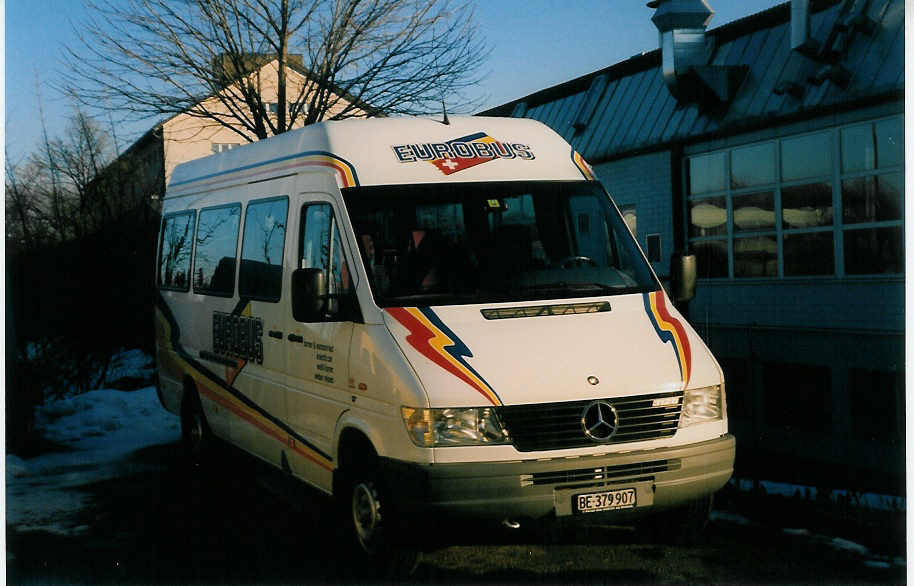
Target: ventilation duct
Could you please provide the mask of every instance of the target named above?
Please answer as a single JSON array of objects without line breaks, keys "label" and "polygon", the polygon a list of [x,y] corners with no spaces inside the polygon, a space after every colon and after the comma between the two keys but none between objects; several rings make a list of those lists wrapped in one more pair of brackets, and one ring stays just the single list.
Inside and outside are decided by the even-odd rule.
[{"label": "ventilation duct", "polygon": [[709,106],[721,105],[730,102],[747,70],[744,66],[715,66],[709,64],[715,48],[714,39],[706,35],[706,28],[714,13],[705,0],[653,0],[646,5],[656,9],[652,19],[659,32],[662,57],[662,75],[671,93],[681,102],[697,102]]},{"label": "ventilation duct", "polygon": [[810,25],[809,0],[791,0],[790,11],[791,9],[791,49],[807,56],[814,56],[819,50],[819,45],[810,36]]}]

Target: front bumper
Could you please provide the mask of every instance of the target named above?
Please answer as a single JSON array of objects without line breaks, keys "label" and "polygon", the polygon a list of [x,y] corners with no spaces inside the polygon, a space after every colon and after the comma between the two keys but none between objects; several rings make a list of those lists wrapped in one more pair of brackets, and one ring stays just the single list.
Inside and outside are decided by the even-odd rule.
[{"label": "front bumper", "polygon": [[735,452],[735,438],[728,434],[716,439],[684,446],[605,455],[528,461],[439,464],[418,464],[383,458],[381,468],[390,494],[397,499],[399,509],[404,513],[434,513],[501,520],[527,518],[538,519],[551,515],[562,516],[572,514],[572,495],[632,487],[639,493],[636,508],[596,513],[620,518],[632,518],[677,506],[714,492],[723,487],[732,474]]}]

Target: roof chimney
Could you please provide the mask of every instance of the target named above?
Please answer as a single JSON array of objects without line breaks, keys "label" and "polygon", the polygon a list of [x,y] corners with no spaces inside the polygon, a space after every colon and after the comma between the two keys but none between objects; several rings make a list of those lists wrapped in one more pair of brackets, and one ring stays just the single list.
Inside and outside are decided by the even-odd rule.
[{"label": "roof chimney", "polygon": [[659,32],[662,55],[662,73],[669,90],[681,102],[697,102],[707,105],[721,105],[730,101],[745,73],[746,68],[708,65],[715,49],[714,38],[706,36],[706,28],[715,13],[705,0],[653,0],[646,5],[656,9],[652,19]]}]

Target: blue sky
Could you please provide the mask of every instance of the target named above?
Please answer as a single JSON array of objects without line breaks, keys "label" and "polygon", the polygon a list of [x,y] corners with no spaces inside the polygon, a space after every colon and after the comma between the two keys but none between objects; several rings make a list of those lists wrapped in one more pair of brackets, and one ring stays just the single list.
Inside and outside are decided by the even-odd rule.
[{"label": "blue sky", "polygon": [[[480,31],[493,50],[481,69],[488,76],[477,92],[485,109],[599,69],[657,47],[657,32],[650,20],[653,11],[645,6],[646,0],[530,0],[523,2],[507,2],[488,0],[476,3],[476,16]],[[41,125],[38,107],[38,86],[49,132],[53,136],[63,133],[71,107],[52,87],[60,72],[63,47],[75,42],[74,27],[85,15],[81,0],[5,0],[5,141],[8,156],[17,161],[35,149],[41,141]],[[778,4],[778,0],[707,0],[716,13],[710,24],[711,29]],[[152,125],[118,129],[120,142],[132,139]]]}]

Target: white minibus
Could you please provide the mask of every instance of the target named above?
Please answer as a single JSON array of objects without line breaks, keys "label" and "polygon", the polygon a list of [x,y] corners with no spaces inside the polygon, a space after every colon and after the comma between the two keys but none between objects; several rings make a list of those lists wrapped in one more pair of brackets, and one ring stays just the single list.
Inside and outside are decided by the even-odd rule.
[{"label": "white minibus", "polygon": [[447,530],[437,519],[454,516],[515,525],[531,520],[623,522],[666,512],[665,531],[701,527],[710,511],[711,497],[732,475],[736,441],[728,432],[723,373],[704,343],[674,306],[611,199],[582,157],[556,133],[534,120],[454,116],[448,120],[396,118],[324,122],[176,167],[164,198],[156,272],[158,391],[163,406],[181,417],[184,440],[192,454],[201,454],[214,438],[225,440],[338,500],[359,555],[382,564],[413,564],[422,538]]}]

